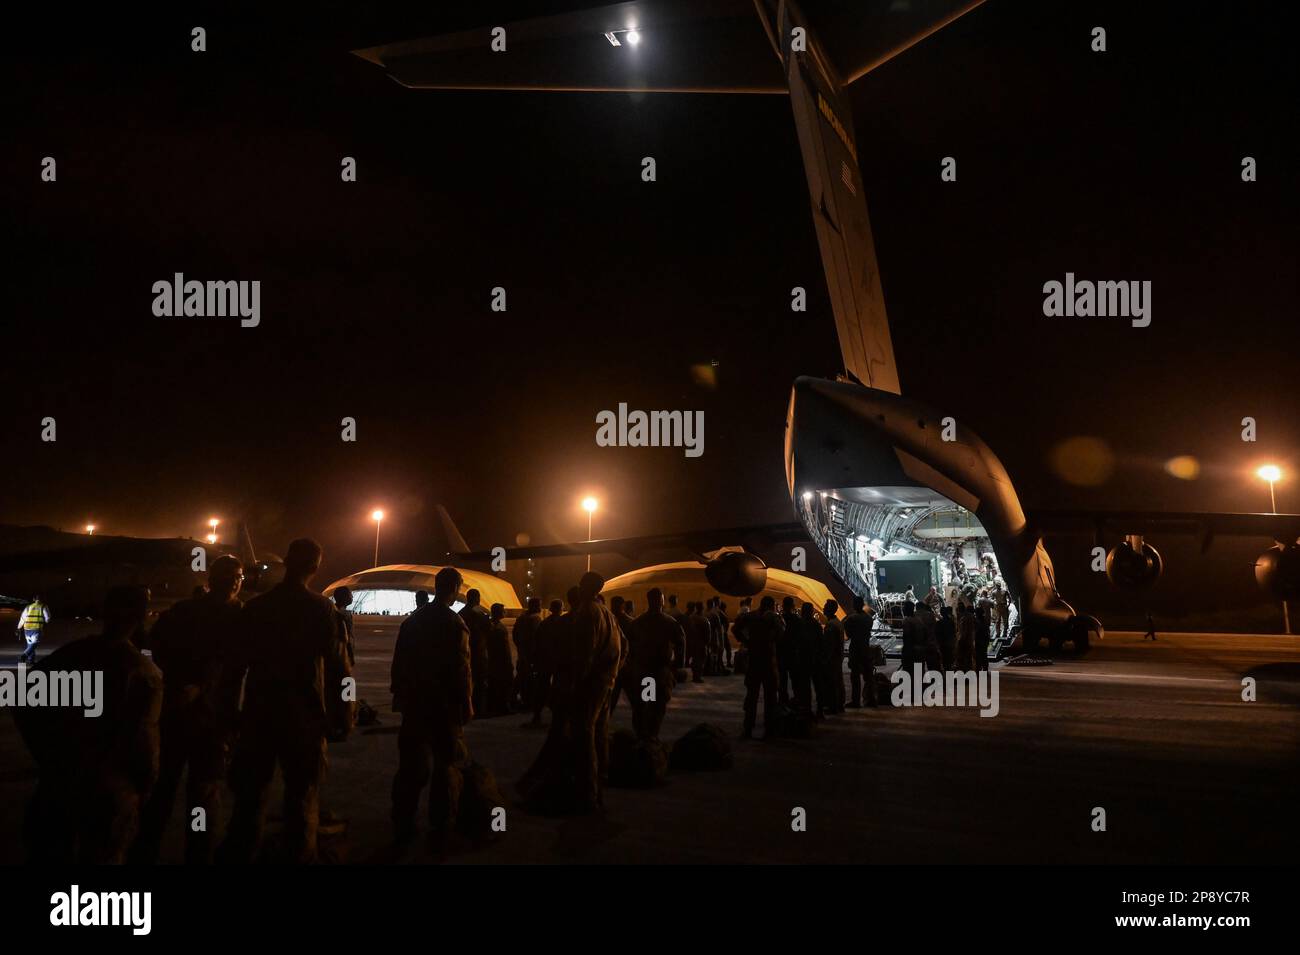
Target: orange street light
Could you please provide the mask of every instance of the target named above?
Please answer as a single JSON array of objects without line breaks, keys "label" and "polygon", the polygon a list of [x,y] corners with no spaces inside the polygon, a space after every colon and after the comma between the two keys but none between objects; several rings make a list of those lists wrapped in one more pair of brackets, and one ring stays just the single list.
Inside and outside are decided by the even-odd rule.
[{"label": "orange street light", "polygon": [[374,562],[373,566],[378,567],[379,543],[379,536],[381,523],[385,515],[383,509],[376,509],[372,511],[371,517],[376,523],[375,549],[374,552]]},{"label": "orange street light", "polygon": [[92,536],[96,528],[96,524],[90,523],[85,526],[86,533]]},{"label": "orange street light", "polygon": [[1274,486],[1275,482],[1281,479],[1282,473],[1281,469],[1276,465],[1268,464],[1260,467],[1256,472],[1257,476],[1268,482],[1270,489],[1270,496],[1272,507],[1272,511],[1275,515],[1277,512]]},{"label": "orange street light", "polygon": [[[587,511],[589,520],[588,533],[588,541],[592,541],[592,523],[593,515],[598,506],[598,502],[596,498],[589,496],[582,500],[581,505],[583,509]],[[591,553],[587,554],[587,571],[591,571]]]}]

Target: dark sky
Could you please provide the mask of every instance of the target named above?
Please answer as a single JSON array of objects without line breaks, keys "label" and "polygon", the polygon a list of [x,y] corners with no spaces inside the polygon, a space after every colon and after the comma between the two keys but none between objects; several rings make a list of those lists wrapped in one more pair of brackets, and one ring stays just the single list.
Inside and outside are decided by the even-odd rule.
[{"label": "dark sky", "polygon": [[[793,377],[835,373],[839,360],[787,97],[774,96],[458,93],[404,90],[349,49],[545,12],[548,4],[481,2],[456,10],[320,3],[270,19],[253,5],[222,4],[222,12],[80,21],[53,7],[47,21],[12,25],[4,66],[8,121],[2,180],[9,221],[5,399],[0,416],[9,461],[0,478],[0,520],[154,535],[200,534],[207,515],[246,516],[259,543],[276,551],[297,534],[318,536],[339,573],[370,563],[372,506],[386,507],[384,560],[423,559],[433,504],[444,503],[474,547],[585,537],[581,494],[600,496],[597,537],[791,519],[782,466],[782,420]],[[1299,467],[1294,58],[1275,4],[991,2],[853,85],[856,134],[903,389],[969,424],[1002,456],[1026,506],[1265,510],[1268,489],[1249,472],[1266,458]],[[1118,320],[1049,320],[1042,315],[1042,284],[1072,271],[1082,278],[1151,280],[1154,312],[1146,330]],[[180,271],[195,279],[260,279],[262,324],[154,318],[151,283]],[[704,409],[706,451],[596,448],[594,414],[623,401],[633,408]],[[1079,435],[1101,438],[1117,456],[1113,474],[1098,487],[1072,487],[1050,465],[1053,445]],[[1181,453],[1201,460],[1200,480],[1177,481],[1161,465]],[[717,388],[696,384],[690,366],[717,361]],[[791,316],[789,288],[809,288],[809,313]],[[342,156],[357,157],[360,182],[339,182]],[[940,157],[957,157],[958,183],[939,182]],[[1294,482],[1278,485],[1280,508],[1300,509]],[[207,27],[208,53],[189,52],[189,29]],[[509,312],[489,311],[492,286],[508,288]],[[1239,441],[1241,418],[1258,418],[1258,444]],[[38,181],[44,155],[57,157],[58,183]],[[358,443],[339,441],[342,416],[358,419]],[[58,443],[40,442],[40,418],[57,418]],[[1089,31],[1107,27],[1109,52],[1091,53]],[[644,155],[657,157],[658,183],[639,180]],[[1259,182],[1240,181],[1244,155],[1258,159]]]}]

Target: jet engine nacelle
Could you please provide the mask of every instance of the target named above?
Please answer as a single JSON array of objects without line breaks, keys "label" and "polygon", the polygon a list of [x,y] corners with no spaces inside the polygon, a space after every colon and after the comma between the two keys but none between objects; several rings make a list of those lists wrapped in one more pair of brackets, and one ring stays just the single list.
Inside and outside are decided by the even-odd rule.
[{"label": "jet engine nacelle", "polygon": [[1277,544],[1261,554],[1255,563],[1255,573],[1257,581],[1262,588],[1276,598],[1285,601],[1300,600],[1300,545],[1293,543],[1288,544]]},{"label": "jet engine nacelle", "polygon": [[754,596],[765,588],[767,577],[767,566],[758,556],[749,553],[732,551],[724,553],[708,562],[705,569],[706,578],[712,587],[721,594],[738,597]]},{"label": "jet engine nacelle", "polygon": [[1138,550],[1130,540],[1123,540],[1107,554],[1106,571],[1109,580],[1120,589],[1133,590],[1145,589],[1155,582],[1161,575],[1163,570],[1163,562],[1157,550],[1148,543],[1142,542]]}]

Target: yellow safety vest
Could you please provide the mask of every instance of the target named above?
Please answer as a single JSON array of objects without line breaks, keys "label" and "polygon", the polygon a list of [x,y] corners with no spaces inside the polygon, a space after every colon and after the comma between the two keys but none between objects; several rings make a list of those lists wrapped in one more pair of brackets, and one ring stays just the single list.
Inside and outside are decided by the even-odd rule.
[{"label": "yellow safety vest", "polygon": [[22,625],[24,630],[37,631],[41,630],[45,622],[45,609],[42,603],[36,602],[28,606],[24,612]]}]

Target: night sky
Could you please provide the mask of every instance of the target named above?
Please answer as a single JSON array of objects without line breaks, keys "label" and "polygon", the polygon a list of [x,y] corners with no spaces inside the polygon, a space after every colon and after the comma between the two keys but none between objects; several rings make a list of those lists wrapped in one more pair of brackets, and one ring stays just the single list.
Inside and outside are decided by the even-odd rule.
[{"label": "night sky", "polygon": [[[10,23],[3,186],[9,237],[0,522],[78,527],[93,518],[107,533],[199,536],[209,515],[248,519],[258,544],[279,552],[293,535],[317,536],[338,575],[370,564],[373,506],[386,507],[383,561],[425,560],[434,504],[446,505],[473,547],[584,538],[583,493],[600,497],[596,537],[791,520],[781,454],[789,384],[799,374],[833,375],[840,360],[786,96],[464,93],[405,90],[348,50],[583,5],[478,2],[457,10],[321,3],[268,20],[254,5],[222,4],[223,12],[81,21],[52,6],[45,22]],[[971,426],[999,453],[1027,506],[1266,511],[1268,487],[1250,474],[1265,459],[1299,468],[1294,40],[1267,5],[990,2],[853,85],[856,135],[903,390]],[[606,449],[595,446],[595,413],[624,401],[634,409],[705,409],[705,455],[690,460],[678,449]],[[1070,271],[1082,278],[1152,281],[1153,323],[1043,317],[1041,285]],[[153,317],[151,284],[178,271],[188,278],[261,280],[262,323]],[[1207,573],[1241,600],[1254,599],[1248,560],[1266,541],[1219,548],[1200,566],[1176,565],[1161,584],[1167,605],[1205,593]],[[1075,435],[1101,438],[1117,456],[1112,475],[1096,487],[1074,487],[1051,466],[1052,446]],[[1079,576],[1087,541],[1054,547],[1063,587]],[[1198,457],[1200,480],[1180,481],[1162,470],[1169,457]],[[1300,510],[1295,481],[1278,485],[1279,509]],[[809,288],[808,314],[790,314],[793,285]],[[698,383],[691,367],[716,361],[716,388]],[[190,27],[208,29],[208,53],[190,52]],[[357,158],[359,183],[340,182],[341,157]],[[640,181],[640,157],[657,157],[658,182]],[[957,157],[958,182],[940,182],[941,157]],[[44,155],[58,159],[58,183],[39,181]],[[1088,49],[1095,25],[1108,28],[1108,53]],[[1240,420],[1258,419],[1259,442],[1241,443]],[[508,289],[508,313],[489,310],[494,285]],[[57,418],[58,442],[40,442],[40,419]],[[357,418],[359,441],[339,440],[342,417]],[[1258,160],[1259,182],[1240,181],[1245,155]]]}]

